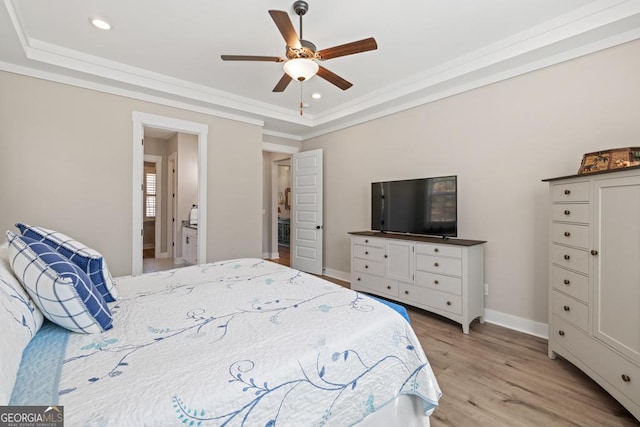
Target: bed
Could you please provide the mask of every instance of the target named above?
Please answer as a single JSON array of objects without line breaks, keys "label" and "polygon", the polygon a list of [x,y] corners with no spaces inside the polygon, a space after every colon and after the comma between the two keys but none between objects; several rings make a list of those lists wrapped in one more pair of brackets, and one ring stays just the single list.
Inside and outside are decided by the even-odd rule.
[{"label": "bed", "polygon": [[108,304],[113,314],[113,327],[97,334],[72,333],[46,320],[24,351],[10,403],[14,405],[63,405],[66,425],[191,425],[206,426],[347,425],[424,426],[442,394],[427,359],[411,326],[400,314],[379,301],[311,275],[260,259],[238,259],[113,280],[120,298]]}]

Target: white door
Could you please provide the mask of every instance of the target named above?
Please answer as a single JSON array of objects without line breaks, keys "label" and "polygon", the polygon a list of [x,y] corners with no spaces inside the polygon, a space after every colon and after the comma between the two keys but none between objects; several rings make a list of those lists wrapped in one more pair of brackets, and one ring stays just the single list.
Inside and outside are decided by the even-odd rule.
[{"label": "white door", "polygon": [[292,154],[292,189],[291,234],[290,238],[292,246],[291,261],[292,268],[318,275],[322,274],[323,234],[323,162],[322,149],[319,149]]}]

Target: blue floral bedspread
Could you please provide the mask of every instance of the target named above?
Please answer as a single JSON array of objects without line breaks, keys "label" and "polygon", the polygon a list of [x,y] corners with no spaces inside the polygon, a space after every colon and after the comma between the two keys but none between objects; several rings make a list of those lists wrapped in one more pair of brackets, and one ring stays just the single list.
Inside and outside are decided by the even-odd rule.
[{"label": "blue floral bedspread", "polygon": [[58,403],[65,406],[65,420],[70,426],[83,425],[296,426],[353,425],[403,393],[422,397],[426,413],[433,411],[441,394],[428,361],[411,327],[399,314],[374,299],[307,274],[259,259],[240,259],[120,279],[116,284],[122,298],[110,305],[114,315],[114,328],[98,335],[69,334],[58,389]]}]

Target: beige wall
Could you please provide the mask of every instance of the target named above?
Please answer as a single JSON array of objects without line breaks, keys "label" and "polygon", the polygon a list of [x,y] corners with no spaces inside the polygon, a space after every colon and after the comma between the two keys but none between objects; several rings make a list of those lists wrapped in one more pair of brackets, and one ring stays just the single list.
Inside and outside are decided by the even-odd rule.
[{"label": "beige wall", "polygon": [[247,256],[261,257],[261,225],[262,137],[261,128],[257,126],[66,85],[0,71],[0,230],[14,229],[13,224],[20,221],[55,229],[68,234],[104,253],[114,276],[131,273],[132,249],[132,112],[137,111],[201,123],[209,126],[207,169],[208,224],[207,247],[207,261]]},{"label": "beige wall", "polygon": [[547,323],[547,236],[548,230],[547,185],[541,179],[577,173],[582,154],[595,150],[638,145],[640,136],[640,41],[637,41],[357,126],[303,142],[304,150],[324,148],[324,263],[327,268],[344,272],[350,269],[349,231],[370,229],[370,185],[373,181],[458,174],[459,196],[459,237],[487,240],[485,248],[485,279],[490,287],[486,308],[540,322]]}]

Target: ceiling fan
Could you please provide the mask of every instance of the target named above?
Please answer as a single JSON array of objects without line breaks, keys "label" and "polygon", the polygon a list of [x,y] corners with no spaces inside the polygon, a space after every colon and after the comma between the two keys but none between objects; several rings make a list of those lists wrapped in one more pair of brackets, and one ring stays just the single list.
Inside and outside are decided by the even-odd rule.
[{"label": "ceiling fan", "polygon": [[221,55],[221,59],[227,61],[255,61],[278,62],[284,63],[284,74],[274,88],[272,92],[283,92],[292,79],[304,81],[316,74],[344,91],[353,85],[346,80],[315,62],[377,49],[377,44],[374,38],[369,38],[317,51],[315,45],[309,41],[303,39],[302,26],[302,18],[309,9],[307,1],[298,0],[294,2],[293,9],[299,17],[300,23],[299,38],[286,11],[269,10],[270,15],[286,42],[286,58],[269,56]]}]

